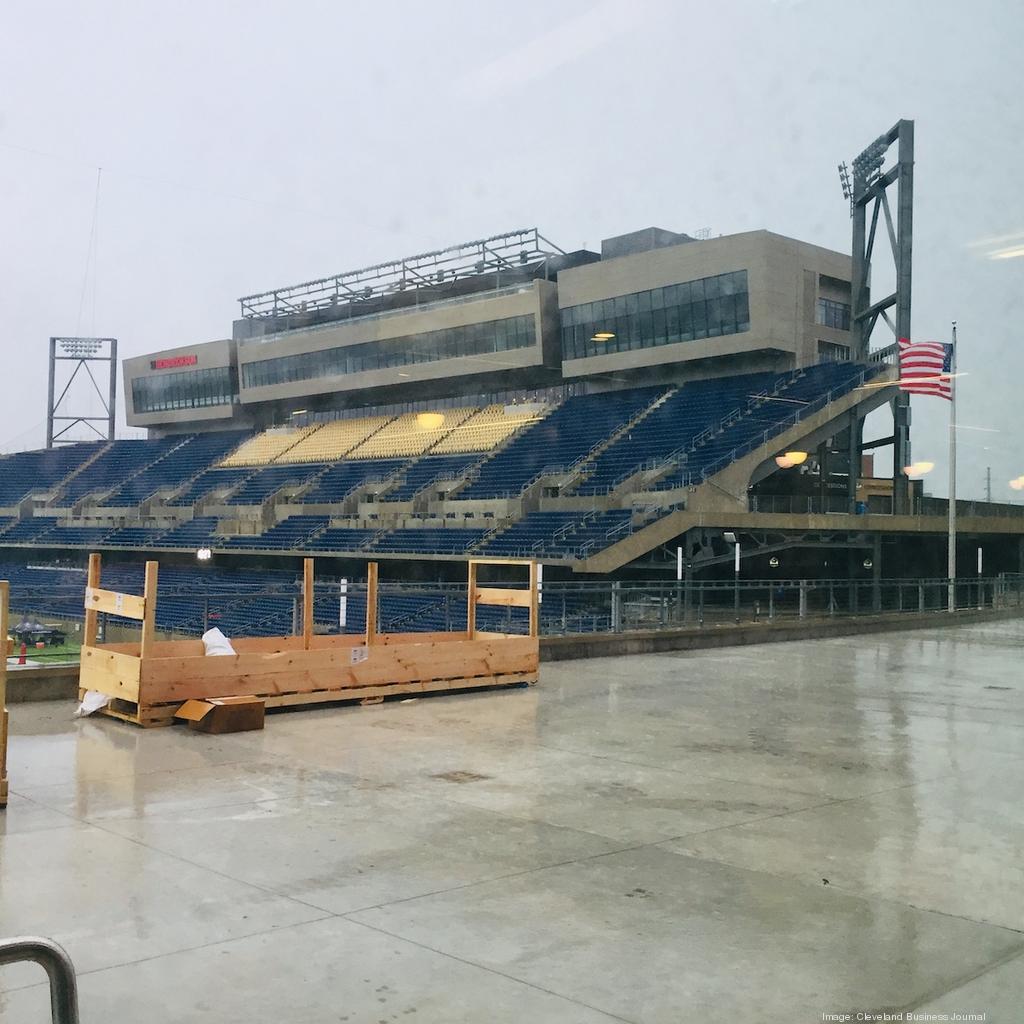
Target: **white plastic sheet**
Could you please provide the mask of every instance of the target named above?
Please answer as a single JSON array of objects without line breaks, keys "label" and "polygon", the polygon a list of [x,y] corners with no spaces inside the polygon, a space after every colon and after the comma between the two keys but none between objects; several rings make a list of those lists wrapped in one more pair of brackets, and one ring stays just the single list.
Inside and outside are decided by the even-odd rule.
[{"label": "white plastic sheet", "polygon": [[205,656],[214,656],[235,655],[236,653],[229,640],[222,632],[219,628],[215,627],[203,634],[202,639],[205,649]]}]

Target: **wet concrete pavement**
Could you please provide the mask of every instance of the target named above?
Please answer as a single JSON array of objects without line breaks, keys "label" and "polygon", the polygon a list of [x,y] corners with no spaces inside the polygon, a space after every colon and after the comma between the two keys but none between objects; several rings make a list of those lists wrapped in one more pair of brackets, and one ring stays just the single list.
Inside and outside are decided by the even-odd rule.
[{"label": "wet concrete pavement", "polygon": [[[83,1022],[416,1022],[821,1021],[823,1012],[984,1013],[986,1022],[1018,1022],[1024,1000],[1024,622],[1005,622],[889,635],[544,665],[539,688],[269,716],[265,732],[216,737],[172,729],[143,732],[110,720],[73,721],[66,704],[17,705],[12,711],[11,806],[0,818],[0,935],[44,933],[65,945],[79,968]],[[19,965],[0,975],[0,1020],[29,1024],[49,1018],[39,970]]]}]

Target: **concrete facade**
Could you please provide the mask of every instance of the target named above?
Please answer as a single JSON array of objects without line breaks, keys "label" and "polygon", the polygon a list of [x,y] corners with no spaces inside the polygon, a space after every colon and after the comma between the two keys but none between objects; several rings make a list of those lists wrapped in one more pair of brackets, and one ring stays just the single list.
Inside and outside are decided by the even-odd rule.
[{"label": "concrete facade", "polygon": [[851,262],[849,256],[767,231],[755,231],[698,242],[689,241],[616,257],[583,267],[565,270],[559,277],[559,305],[563,308],[745,269],[748,274],[751,330],[741,333],[562,362],[565,377],[621,372],[629,369],[769,352],[785,355],[783,366],[802,366],[818,362],[818,340],[848,345],[849,333],[815,323],[817,297],[837,297],[835,287],[829,284],[819,293],[821,275],[834,281],[850,282]]},{"label": "concrete facade", "polygon": [[[612,381],[675,380],[807,365],[820,361],[819,345],[849,347],[849,332],[817,324],[817,300],[849,301],[850,259],[846,255],[763,230],[699,241],[654,227],[605,240],[602,258],[561,268],[553,280],[535,279],[500,289],[378,313],[230,341],[180,347],[125,361],[124,371],[129,425],[163,429],[235,419],[242,425],[274,423],[310,402],[318,409],[394,404],[511,390],[547,387],[584,378],[597,389]],[[562,359],[560,309],[740,270],[747,272],[751,329],[737,333],[596,356]],[[521,316],[534,316],[535,344],[519,348],[259,386],[246,386],[246,366],[259,361],[408,337]],[[239,404],[144,414],[133,409],[131,380],[153,374],[151,360],[194,354],[200,358],[195,367],[236,365],[239,383]]]},{"label": "concrete facade", "polygon": [[[243,403],[284,400],[343,391],[358,391],[484,373],[498,376],[494,383],[500,388],[500,376],[512,369],[557,365],[557,352],[551,345],[557,334],[557,308],[554,283],[537,280],[509,292],[429,306],[268,336],[238,346],[240,392]],[[245,387],[245,365],[257,361],[414,335],[526,315],[535,317],[535,344],[526,348],[405,365],[376,370],[261,387]]]},{"label": "concrete facade", "polygon": [[[233,426],[241,411],[236,403],[146,413],[135,410],[132,382],[140,378],[165,378],[176,373],[219,368],[228,368],[236,366],[236,344],[231,338],[215,341],[172,348],[123,361],[123,389],[127,424],[137,427],[178,427],[189,430],[193,425],[213,426],[219,421],[222,426]],[[164,369],[155,369],[152,364],[161,360],[190,359],[194,357],[196,362],[183,366],[170,366]]]}]

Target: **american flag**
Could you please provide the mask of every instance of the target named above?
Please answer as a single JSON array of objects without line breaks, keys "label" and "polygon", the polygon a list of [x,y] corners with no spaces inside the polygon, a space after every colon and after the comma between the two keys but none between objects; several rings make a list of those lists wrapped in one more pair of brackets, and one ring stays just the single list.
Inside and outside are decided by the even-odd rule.
[{"label": "american flag", "polygon": [[913,342],[903,337],[899,341],[900,391],[938,396],[948,400],[952,399],[952,380],[951,375],[953,348],[952,344],[932,342]]}]

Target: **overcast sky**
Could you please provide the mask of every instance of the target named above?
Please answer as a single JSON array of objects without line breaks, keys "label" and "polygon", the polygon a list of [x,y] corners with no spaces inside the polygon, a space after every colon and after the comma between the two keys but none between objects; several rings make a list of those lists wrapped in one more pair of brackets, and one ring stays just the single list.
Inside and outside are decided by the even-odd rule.
[{"label": "overcast sky", "polygon": [[[125,356],[229,336],[238,296],[534,224],[562,248],[597,247],[601,238],[648,225],[725,234],[761,227],[848,252],[850,223],[835,169],[902,117],[916,119],[916,188],[913,323],[916,338],[947,338],[952,318],[960,324],[961,417],[961,434],[961,496],[982,496],[985,465],[993,466],[993,498],[1017,498],[1007,481],[1024,472],[1021,334],[1024,317],[1024,6],[1017,0],[844,2],[801,0],[464,2],[77,2],[1,2],[0,11],[0,346],[6,368],[0,414],[0,452],[38,446],[44,441],[47,337],[58,333],[115,335]],[[945,494],[945,402],[914,398],[914,457],[937,462],[928,489]],[[103,168],[91,264],[89,258],[98,166]]]}]

